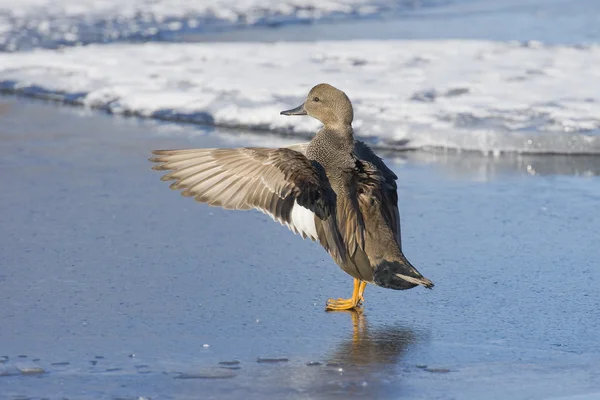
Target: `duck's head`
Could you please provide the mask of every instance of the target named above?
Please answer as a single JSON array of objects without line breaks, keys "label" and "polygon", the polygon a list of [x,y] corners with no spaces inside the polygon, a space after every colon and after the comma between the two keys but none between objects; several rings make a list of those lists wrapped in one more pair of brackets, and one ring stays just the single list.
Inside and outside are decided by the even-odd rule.
[{"label": "duck's head", "polygon": [[327,126],[344,126],[351,125],[353,118],[353,110],[351,102],[344,92],[326,83],[322,83],[315,86],[311,89],[304,103],[298,107],[279,113],[282,115],[308,115],[317,119]]}]

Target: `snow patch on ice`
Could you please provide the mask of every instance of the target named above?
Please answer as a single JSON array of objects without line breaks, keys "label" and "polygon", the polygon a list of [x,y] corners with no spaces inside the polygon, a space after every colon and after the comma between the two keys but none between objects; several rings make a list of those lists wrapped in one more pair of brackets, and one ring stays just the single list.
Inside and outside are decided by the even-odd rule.
[{"label": "snow patch on ice", "polygon": [[120,40],[160,40],[175,32],[208,32],[252,26],[265,26],[346,18],[358,18],[386,13],[391,14],[438,4],[446,4],[449,0],[286,0],[118,0],[22,0],[18,1],[0,0],[0,51],[11,51],[41,47],[53,48],[64,45],[114,42]]},{"label": "snow patch on ice", "polygon": [[306,137],[320,126],[310,118],[280,116],[279,111],[300,104],[311,86],[326,81],[344,90],[355,105],[355,128],[360,137],[390,148],[438,148],[482,151],[493,155],[501,151],[556,153],[600,153],[600,64],[600,46],[551,46],[496,42],[451,40],[447,41],[386,41],[287,43],[232,43],[113,45],[67,48],[60,52],[41,50],[24,53],[0,54],[0,91],[19,93],[105,109],[114,113],[279,132]]}]

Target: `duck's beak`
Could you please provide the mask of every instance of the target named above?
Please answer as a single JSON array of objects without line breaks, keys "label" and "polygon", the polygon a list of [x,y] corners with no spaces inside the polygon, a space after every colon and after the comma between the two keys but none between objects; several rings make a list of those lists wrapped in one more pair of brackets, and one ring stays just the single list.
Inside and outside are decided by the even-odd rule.
[{"label": "duck's beak", "polygon": [[280,112],[280,115],[285,115],[289,116],[294,115],[307,115],[307,113],[304,107],[304,104],[292,109],[283,111]]}]

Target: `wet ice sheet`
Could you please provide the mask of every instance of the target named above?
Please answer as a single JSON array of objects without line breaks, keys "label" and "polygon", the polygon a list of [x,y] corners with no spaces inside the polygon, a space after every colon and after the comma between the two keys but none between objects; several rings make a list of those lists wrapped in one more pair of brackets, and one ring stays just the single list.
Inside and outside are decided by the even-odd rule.
[{"label": "wet ice sheet", "polygon": [[534,42],[525,44],[482,41],[415,41],[320,42],[314,43],[231,43],[112,45],[68,48],[60,52],[43,50],[24,53],[0,54],[0,88],[6,91],[107,109],[111,112],[232,127],[244,127],[299,134],[313,132],[319,125],[309,118],[292,118],[279,115],[279,111],[300,104],[310,87],[319,82],[328,82],[345,90],[355,105],[355,127],[359,135],[389,148],[446,148],[489,152],[600,153],[600,98],[596,89],[600,81],[600,46],[547,46]]},{"label": "wet ice sheet", "polygon": [[[225,133],[184,136],[156,124],[34,104],[0,105],[0,134],[6,150],[1,162],[6,190],[0,192],[2,239],[0,243],[0,375],[0,387],[5,397],[130,398],[197,398],[199,394],[216,398],[377,398],[388,399],[473,398],[508,399],[593,398],[600,392],[597,333],[600,328],[596,234],[600,222],[594,210],[600,196],[599,179],[573,176],[498,174],[483,182],[468,175],[452,175],[415,159],[402,159],[391,165],[398,175],[405,252],[412,262],[436,282],[436,289],[400,292],[368,287],[364,315],[323,312],[325,298],[349,295],[351,282],[316,244],[304,241],[258,212],[235,212],[206,207],[170,191],[146,161],[150,149],[246,144],[220,141]],[[14,369],[42,367],[46,373],[23,376]],[[283,362],[256,362],[260,359],[288,359]]]}]

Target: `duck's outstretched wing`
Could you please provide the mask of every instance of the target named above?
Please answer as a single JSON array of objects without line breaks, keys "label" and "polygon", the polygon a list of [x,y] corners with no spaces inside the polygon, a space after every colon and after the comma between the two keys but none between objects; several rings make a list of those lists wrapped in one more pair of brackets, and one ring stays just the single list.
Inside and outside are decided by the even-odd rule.
[{"label": "duck's outstretched wing", "polygon": [[286,147],[286,148],[299,152],[304,155],[306,156],[307,151],[309,143],[310,142],[305,142],[303,143],[299,143],[292,145]]},{"label": "duck's outstretched wing", "polygon": [[[207,149],[161,150],[153,151],[154,157],[149,161],[160,163],[152,168],[156,170],[172,171],[160,178],[165,181],[174,180],[170,187],[177,190],[182,190],[182,196],[194,197],[197,201],[229,209],[245,210],[255,208],[267,214],[303,237],[320,240],[314,220],[324,221],[328,225],[335,226],[335,194],[329,184],[326,174],[318,163],[308,160],[302,153],[286,148],[275,149],[263,148],[238,148],[234,149]],[[334,258],[343,255],[338,243],[331,243],[326,248]]]}]

